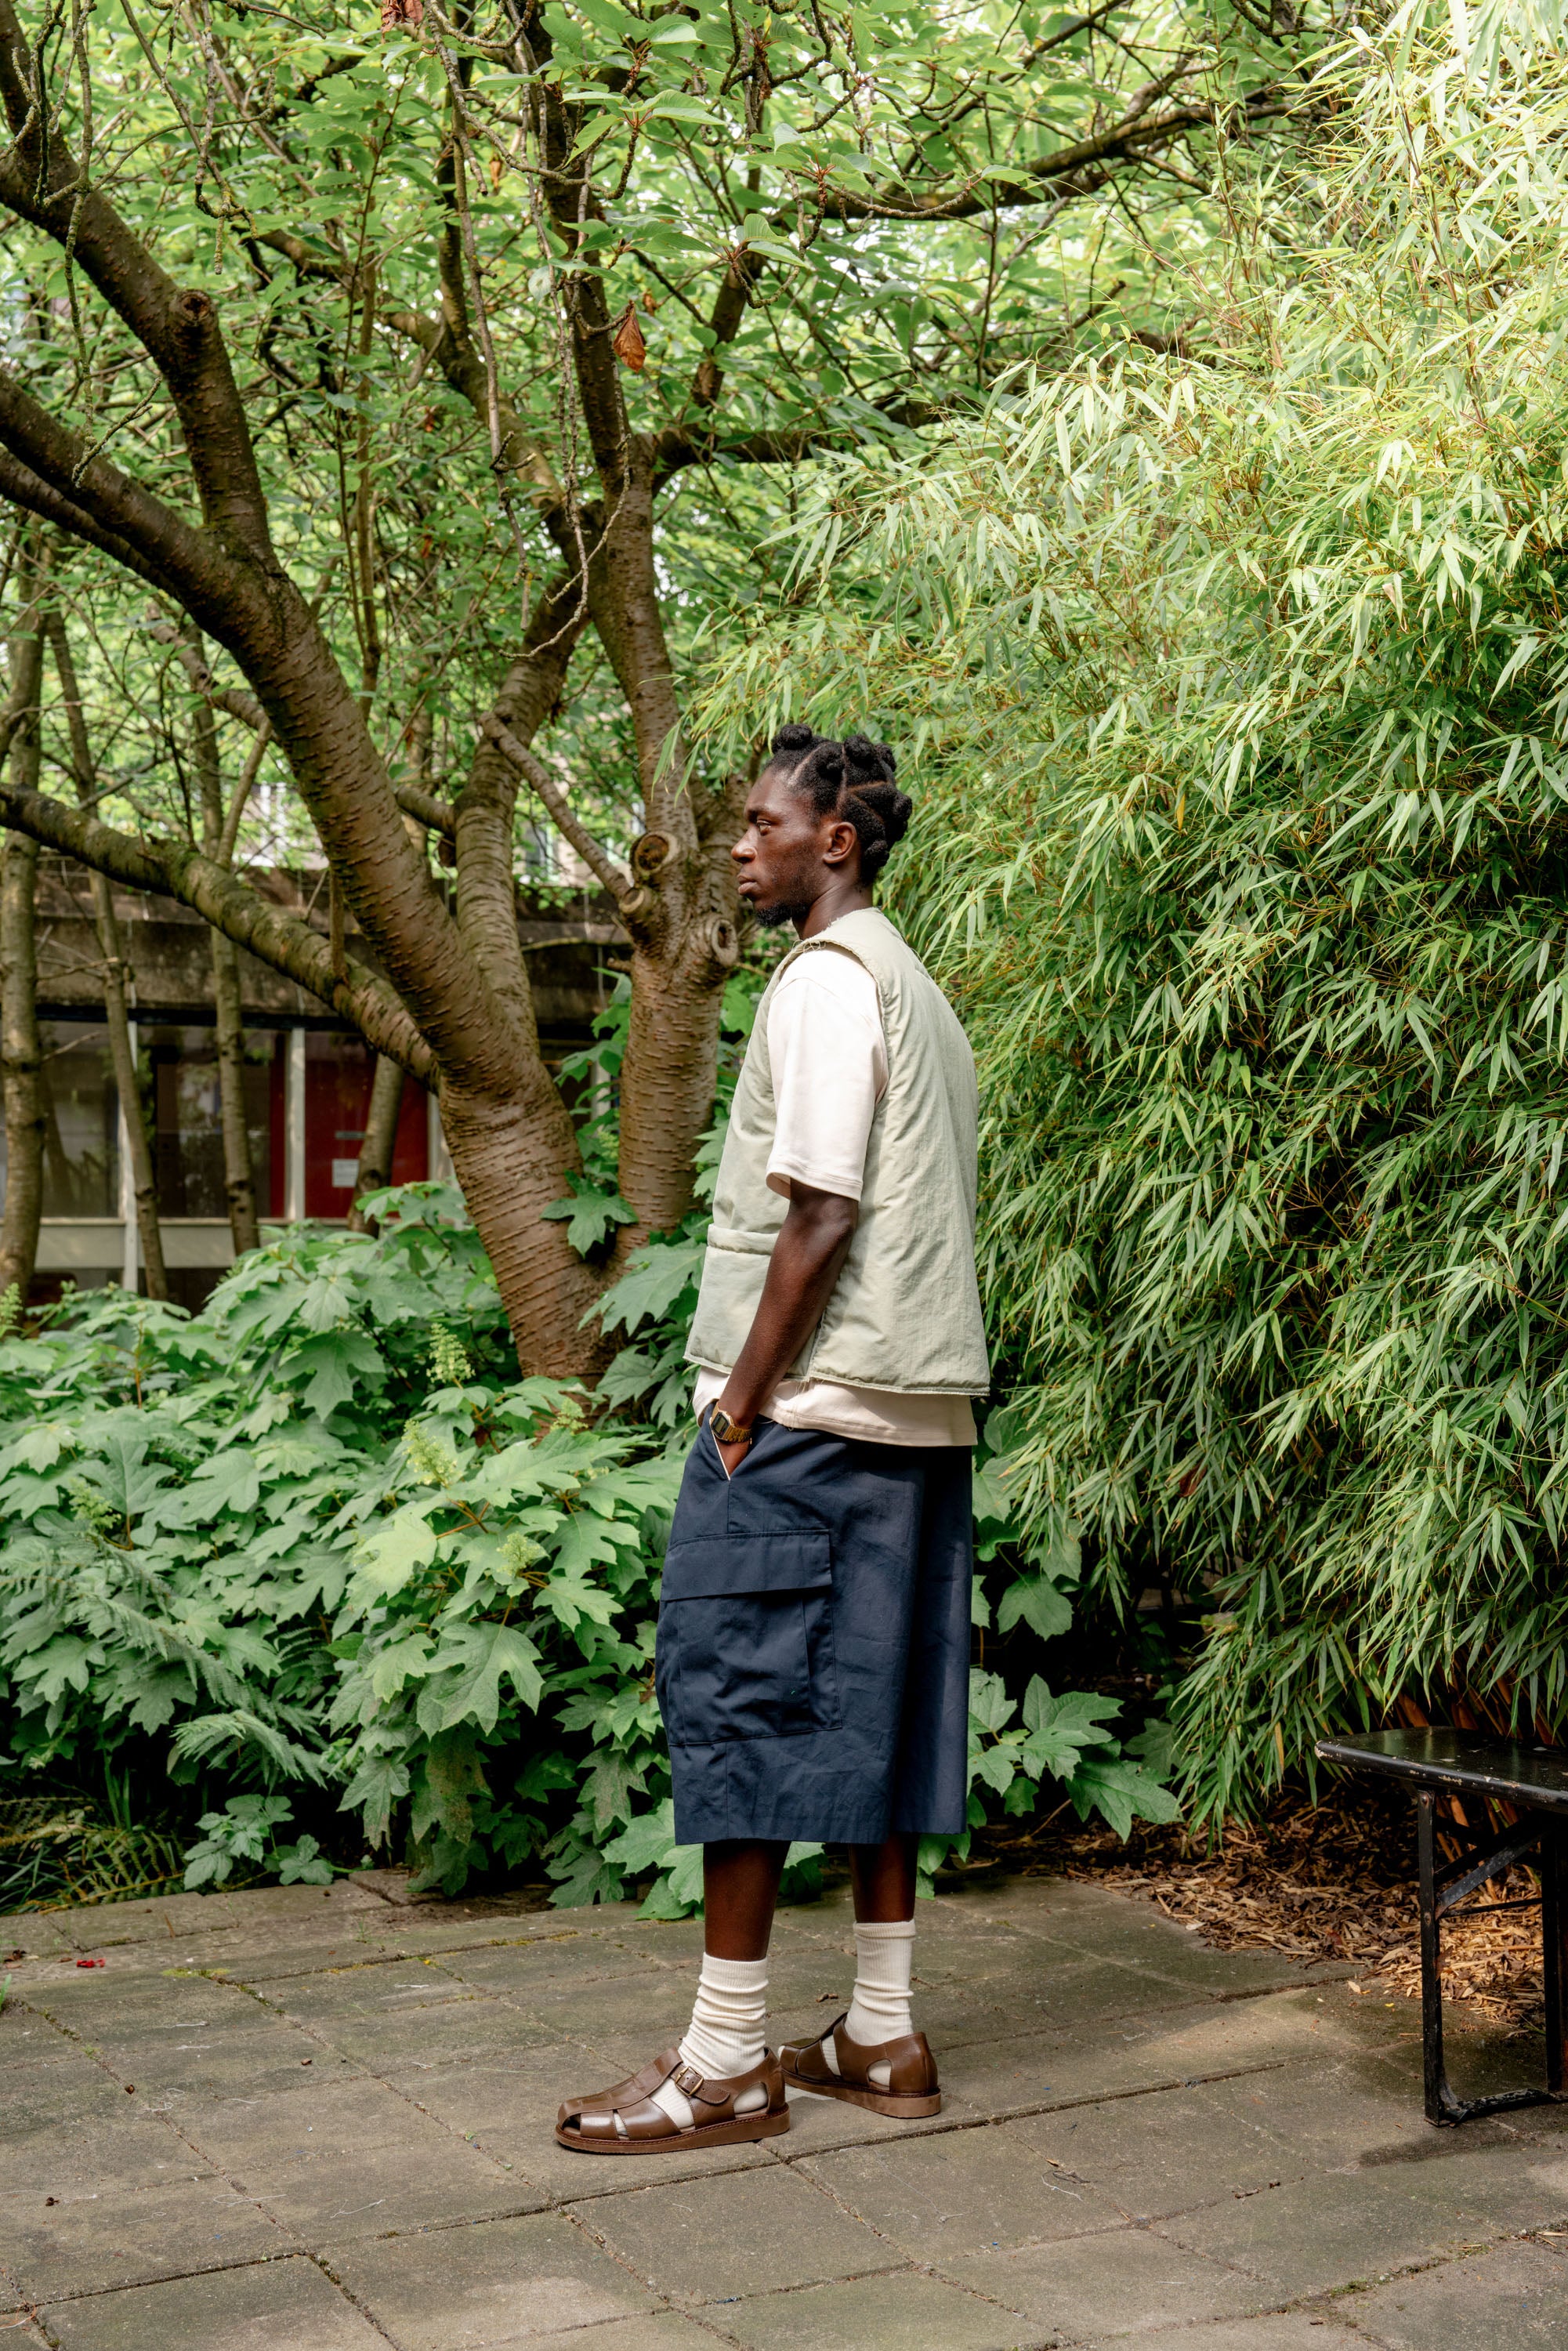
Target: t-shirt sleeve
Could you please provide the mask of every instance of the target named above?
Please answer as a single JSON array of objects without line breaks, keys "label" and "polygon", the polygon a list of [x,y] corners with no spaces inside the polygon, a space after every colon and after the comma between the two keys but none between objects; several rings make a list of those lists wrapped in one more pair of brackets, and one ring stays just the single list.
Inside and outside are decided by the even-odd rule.
[{"label": "t-shirt sleeve", "polygon": [[858,1201],[862,1195],[866,1153],[876,1105],[888,1078],[877,987],[866,967],[843,953],[824,950],[802,957],[783,976],[769,1007],[767,1036],[776,1102],[776,1131],[767,1173],[769,1187],[787,1195],[796,1181]]}]

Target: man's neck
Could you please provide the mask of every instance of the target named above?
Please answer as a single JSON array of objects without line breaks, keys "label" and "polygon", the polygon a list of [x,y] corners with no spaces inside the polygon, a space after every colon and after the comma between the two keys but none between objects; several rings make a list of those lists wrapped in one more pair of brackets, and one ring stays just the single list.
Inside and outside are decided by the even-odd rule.
[{"label": "man's neck", "polygon": [[852,912],[869,909],[873,903],[871,888],[860,883],[831,883],[812,904],[805,919],[795,925],[801,940],[818,935],[833,923]]}]

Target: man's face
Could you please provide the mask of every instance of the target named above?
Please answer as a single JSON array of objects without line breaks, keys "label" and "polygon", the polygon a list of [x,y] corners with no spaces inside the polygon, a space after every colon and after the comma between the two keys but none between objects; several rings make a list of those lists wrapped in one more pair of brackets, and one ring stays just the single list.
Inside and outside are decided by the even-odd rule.
[{"label": "man's face", "polygon": [[843,864],[843,834],[853,843],[853,830],[831,816],[819,817],[810,798],[790,789],[788,769],[771,765],[761,772],[747,799],[745,831],[731,852],[737,865],[739,897],[763,925],[804,923],[817,899]]}]

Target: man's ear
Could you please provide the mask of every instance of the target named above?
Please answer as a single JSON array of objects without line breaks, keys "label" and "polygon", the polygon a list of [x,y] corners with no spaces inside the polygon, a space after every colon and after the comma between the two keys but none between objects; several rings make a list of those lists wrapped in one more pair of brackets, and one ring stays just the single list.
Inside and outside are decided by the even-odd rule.
[{"label": "man's ear", "polygon": [[840,868],[859,854],[859,836],[854,826],[845,820],[836,820],[828,828],[823,852],[824,863]]}]

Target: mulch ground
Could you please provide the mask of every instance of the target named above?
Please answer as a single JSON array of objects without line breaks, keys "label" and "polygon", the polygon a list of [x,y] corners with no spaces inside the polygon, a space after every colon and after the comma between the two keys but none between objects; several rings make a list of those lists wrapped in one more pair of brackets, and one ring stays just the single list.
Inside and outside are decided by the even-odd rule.
[{"label": "mulch ground", "polygon": [[[1102,1823],[1057,1823],[1018,1834],[1000,1829],[976,1834],[976,1860],[1029,1875],[1068,1875],[1145,1895],[1175,1920],[1198,1928],[1216,1949],[1272,1950],[1300,1961],[1351,1963],[1358,1988],[1419,1998],[1420,1976],[1414,1821],[1408,1801],[1364,1788],[1328,1791],[1315,1806],[1300,1795],[1285,1795],[1260,1822],[1228,1828],[1222,1847],[1212,1854],[1188,1843],[1179,1827],[1135,1830],[1125,1844]],[[1486,1887],[1442,1924],[1445,1998],[1464,2001],[1515,2032],[1540,2031],[1544,2021],[1538,1882],[1519,1865],[1505,1879]]]}]

